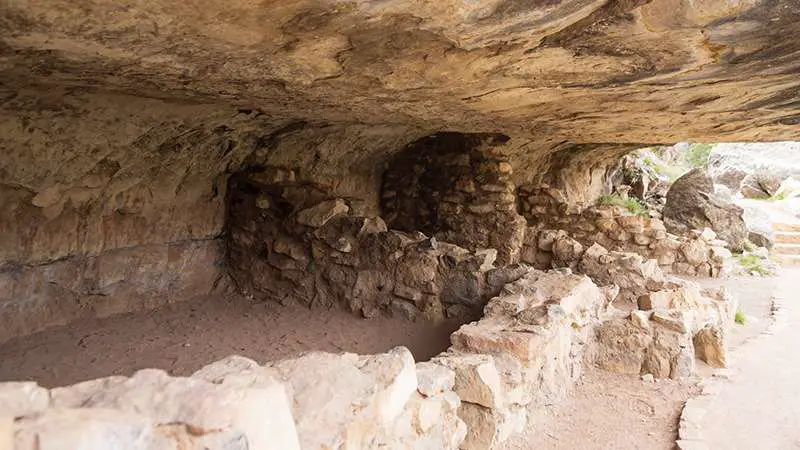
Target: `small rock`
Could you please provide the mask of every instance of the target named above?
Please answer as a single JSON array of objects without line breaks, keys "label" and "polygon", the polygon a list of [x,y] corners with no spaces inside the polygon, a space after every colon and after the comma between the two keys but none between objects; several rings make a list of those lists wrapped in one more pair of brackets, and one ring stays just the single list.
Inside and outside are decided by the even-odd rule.
[{"label": "small rock", "polygon": [[682,333],[686,333],[687,331],[685,323],[683,321],[676,318],[672,317],[667,313],[660,311],[655,311],[652,316],[651,320],[677,332]]},{"label": "small rock", "polygon": [[349,213],[349,208],[343,199],[335,199],[322,202],[312,207],[299,212],[296,219],[299,224],[317,228],[322,226],[334,217]]},{"label": "small rock", "polygon": [[654,383],[655,381],[655,379],[653,375],[649,373],[648,373],[641,376],[642,381],[643,381],[647,383]]},{"label": "small rock", "polygon": [[418,381],[418,385],[417,389],[419,393],[427,397],[439,395],[452,390],[455,383],[455,371],[441,365],[430,362],[422,362],[416,364],[416,369]]},{"label": "small rock", "polygon": [[646,311],[634,310],[630,314],[630,318],[634,325],[642,329],[648,330],[650,327],[649,319],[649,315]]},{"label": "small rock", "polygon": [[434,359],[434,363],[443,365],[453,370],[455,374],[455,380],[454,391],[458,394],[462,401],[469,402],[489,408],[496,408],[503,405],[503,390],[500,375],[495,365],[493,357],[489,355],[471,354],[453,354],[447,353]]}]

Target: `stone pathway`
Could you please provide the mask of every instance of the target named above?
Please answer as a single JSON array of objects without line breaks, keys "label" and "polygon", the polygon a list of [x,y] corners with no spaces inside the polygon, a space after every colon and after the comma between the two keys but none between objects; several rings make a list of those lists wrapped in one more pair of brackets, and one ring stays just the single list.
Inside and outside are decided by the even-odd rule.
[{"label": "stone pathway", "polygon": [[744,346],[733,355],[732,368],[728,370],[727,380],[712,381],[705,389],[713,395],[703,396],[688,403],[683,418],[700,424],[700,433],[705,445],[688,444],[685,448],[700,448],[732,450],[741,449],[767,449],[771,450],[800,449],[800,327],[795,325],[800,322],[800,308],[795,304],[800,290],[800,268],[785,268],[777,280],[776,303],[780,308],[776,316],[776,322],[763,336]]}]

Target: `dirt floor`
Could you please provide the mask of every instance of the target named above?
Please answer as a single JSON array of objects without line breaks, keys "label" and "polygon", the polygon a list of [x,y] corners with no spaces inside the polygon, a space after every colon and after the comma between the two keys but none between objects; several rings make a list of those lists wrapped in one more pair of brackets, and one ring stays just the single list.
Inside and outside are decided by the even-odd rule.
[{"label": "dirt floor", "polygon": [[531,419],[525,432],[515,436],[505,443],[504,450],[556,449],[560,450],[583,449],[673,449],[675,442],[680,412],[686,399],[695,394],[697,389],[693,381],[660,380],[652,383],[642,381],[639,376],[614,374],[597,370],[589,370],[567,400],[539,411]]},{"label": "dirt floor", "polygon": [[[525,433],[513,437],[505,443],[504,450],[555,449],[561,450],[578,449],[635,449],[672,450],[675,446],[679,418],[684,402],[698,391],[697,380],[660,380],[653,383],[644,382],[637,376],[615,374],[589,369],[580,383],[563,402],[547,407],[533,416]],[[692,279],[705,287],[725,286],[739,301],[739,309],[747,315],[746,325],[734,325],[729,336],[732,351],[765,330],[770,322],[773,293],[777,287],[777,277],[764,277],[739,276],[722,279]],[[711,369],[698,360],[698,373],[710,375]]]},{"label": "dirt floor", "polygon": [[239,354],[261,362],[289,357],[311,350],[335,352],[378,353],[399,346],[407,346],[418,360],[426,360],[449,347],[449,336],[461,323],[452,321],[439,324],[382,317],[366,320],[341,310],[309,309],[297,306],[283,306],[271,302],[254,304],[235,296],[216,296],[175,304],[146,313],[128,314],[106,319],[84,320],[0,344],[0,381],[19,380],[34,380],[47,387],[67,385],[80,381],[114,374],[127,375],[144,368],[161,368],[175,375],[188,375],[204,365],[232,354]]},{"label": "dirt floor", "polygon": [[[338,352],[376,353],[401,345],[408,347],[419,361],[427,359],[449,347],[449,334],[461,324],[453,321],[436,325],[420,321],[415,323],[386,317],[365,320],[340,310],[311,310],[300,307],[286,307],[273,303],[254,304],[235,296],[217,296],[173,305],[143,314],[130,314],[107,319],[82,321],[4,343],[0,347],[0,381],[30,379],[48,387],[71,384],[82,380],[115,374],[128,374],[146,367],[162,368],[176,375],[185,375],[208,363],[232,354],[240,354],[261,362],[288,357],[310,350]],[[666,380],[648,383],[635,376],[618,375],[590,369],[565,401],[548,407],[533,416],[527,431],[506,443],[505,450],[590,448],[595,449],[673,449],[679,414],[684,401],[696,391],[695,382]],[[695,280],[708,287],[724,284],[739,300],[741,309],[748,317],[747,325],[734,325],[730,338],[734,348],[763,331],[769,324],[772,294],[776,285],[776,278],[735,277],[722,280]]]}]

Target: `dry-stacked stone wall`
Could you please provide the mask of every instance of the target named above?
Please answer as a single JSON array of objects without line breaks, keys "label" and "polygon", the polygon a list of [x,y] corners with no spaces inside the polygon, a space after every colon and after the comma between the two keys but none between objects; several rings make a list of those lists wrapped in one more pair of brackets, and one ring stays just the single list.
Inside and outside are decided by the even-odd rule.
[{"label": "dry-stacked stone wall", "polygon": [[457,133],[440,133],[414,142],[396,156],[385,173],[381,197],[381,208],[390,228],[408,231],[420,231],[443,241],[450,242],[471,250],[497,248],[497,264],[504,265],[518,262],[526,222],[516,211],[515,185],[512,181],[512,166],[497,148],[505,141],[500,135],[465,135]]},{"label": "dry-stacked stone wall", "polygon": [[228,229],[228,259],[233,280],[244,293],[257,297],[312,306],[344,306],[369,318],[383,312],[437,320],[447,316],[461,316],[480,311],[485,302],[520,270],[514,267],[497,268],[493,265],[498,252],[492,249],[472,251],[427,236],[420,232],[387,231],[387,226],[380,217],[365,217],[352,214],[351,201],[332,197],[320,186],[296,181],[292,171],[276,168],[267,168],[256,172],[239,174],[231,178],[229,192]]},{"label": "dry-stacked stone wall", "polygon": [[[726,261],[731,255],[726,242],[718,239],[712,229],[696,230],[679,237],[668,232],[660,219],[631,214],[617,206],[607,206],[567,204],[561,191],[554,188],[524,185],[518,189],[519,208],[530,224],[526,232],[521,259],[540,268],[564,266],[577,260],[573,255],[596,243],[610,250],[635,253],[647,259],[655,259],[664,271],[679,274],[704,277],[718,277],[723,270]],[[573,242],[563,240],[567,236],[582,246],[578,249]]]}]

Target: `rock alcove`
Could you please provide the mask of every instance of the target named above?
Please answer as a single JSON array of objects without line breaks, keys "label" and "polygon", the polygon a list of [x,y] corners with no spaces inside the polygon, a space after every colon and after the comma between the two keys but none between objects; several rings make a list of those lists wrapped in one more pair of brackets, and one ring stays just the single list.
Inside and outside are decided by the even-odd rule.
[{"label": "rock alcove", "polygon": [[[0,333],[5,352],[27,352],[26,343],[67,328],[78,334],[95,318],[124,321],[205,298],[227,307],[226,295],[321,314],[346,311],[354,317],[430,324],[478,319],[452,335],[449,350],[428,363],[415,364],[404,350],[363,357],[320,356],[288,362],[227,359],[188,379],[145,371],[130,378],[100,381],[69,399],[27,384],[0,387],[0,444],[11,429],[20,448],[48,436],[62,437],[56,425],[73,422],[90,431],[100,408],[116,411],[107,433],[135,422],[141,435],[221,448],[245,441],[255,448],[270,448],[261,430],[275,430],[283,449],[332,445],[355,428],[382,439],[434,439],[438,448],[491,448],[524,426],[527,412],[564,394],[586,361],[619,371],[673,377],[692,372],[695,355],[720,365],[725,328],[734,304],[724,293],[703,292],[668,275],[718,276],[730,254],[715,232],[691,225],[678,236],[659,220],[596,204],[614,189],[614,167],[620,156],[641,146],[691,140],[701,142],[800,140],[797,109],[800,10],[793,0],[716,1],[401,1],[123,2],[50,0],[6,3],[0,10]],[[276,389],[277,397],[257,397],[284,412],[263,428],[236,420],[243,414],[188,417],[153,406],[129,417],[128,398],[138,385],[174,394],[175,405],[191,404],[190,385],[213,391],[220,402],[242,393],[241,389]],[[314,383],[303,375],[321,367],[360,376],[379,400],[358,419],[340,414],[345,423],[311,423],[303,411],[286,411],[287,400]],[[421,426],[418,418],[432,407],[442,428]],[[263,375],[261,387],[239,385],[246,370]],[[484,380],[477,392],[461,389],[474,373]],[[419,424],[410,435],[395,424]],[[197,437],[195,430],[223,430]],[[369,371],[379,364],[391,375]],[[87,346],[88,334],[74,339]]]}]

